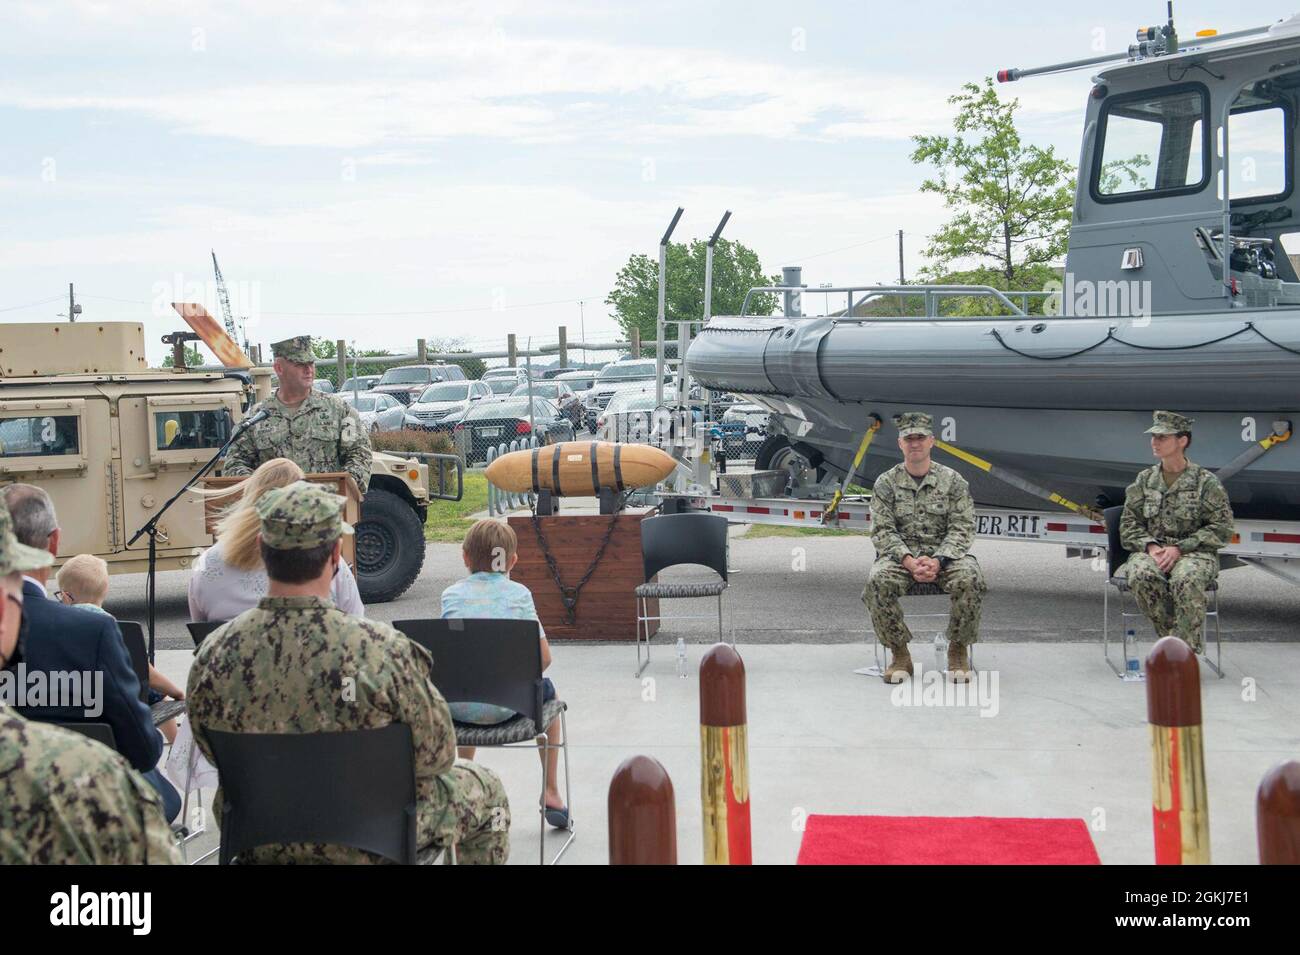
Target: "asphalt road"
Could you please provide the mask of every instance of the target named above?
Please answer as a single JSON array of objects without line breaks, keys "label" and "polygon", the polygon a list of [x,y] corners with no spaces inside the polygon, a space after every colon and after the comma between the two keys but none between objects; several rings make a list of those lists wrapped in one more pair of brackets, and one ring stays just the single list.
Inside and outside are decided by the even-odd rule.
[{"label": "asphalt road", "polygon": [[[857,642],[870,638],[869,621],[859,596],[875,550],[865,536],[746,539],[740,527],[733,528],[731,583],[724,600],[724,624],[741,643],[824,644]],[[1104,569],[1094,569],[1090,560],[1067,559],[1062,545],[979,540],[972,550],[983,566],[990,589],[984,605],[981,640],[988,642],[1055,642],[1100,639]],[[1222,621],[1224,640],[1300,641],[1300,590],[1252,567],[1225,571],[1221,578]],[[440,591],[465,573],[458,544],[429,544],[421,579],[396,602],[368,607],[370,617],[386,620],[438,615]],[[189,618],[186,595],[188,571],[171,571],[158,574],[158,648],[180,650],[192,646],[184,625]],[[146,620],[144,575],[114,576],[107,609],[122,619]],[[708,619],[666,623],[656,642],[682,635],[691,643],[716,640],[716,626]],[[909,611],[920,613],[941,610],[947,598],[920,598],[908,603]],[[665,602],[664,613],[707,613],[704,603]],[[667,573],[661,579],[707,578],[709,571]]]}]

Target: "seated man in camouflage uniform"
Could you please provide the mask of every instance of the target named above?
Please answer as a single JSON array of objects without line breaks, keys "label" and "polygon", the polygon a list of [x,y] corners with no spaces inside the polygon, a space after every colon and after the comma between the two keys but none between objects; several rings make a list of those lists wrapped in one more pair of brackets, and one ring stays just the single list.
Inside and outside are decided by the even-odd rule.
[{"label": "seated man in camouflage uniform", "polygon": [[907,642],[911,639],[899,601],[913,583],[935,583],[952,598],[948,630],[948,673],[953,682],[966,682],[971,674],[967,647],[978,639],[982,595],[987,589],[977,560],[968,553],[975,536],[976,520],[974,504],[966,480],[954,470],[930,460],[934,441],[931,416],[911,411],[898,417],[899,445],[905,460],[877,477],[871,503],[872,539],[878,553],[861,599],[867,604],[877,637],[891,652],[891,662],[884,672],[885,682],[896,683],[914,672]]},{"label": "seated man in camouflage uniform", "polygon": [[[197,651],[189,677],[187,695],[196,741],[210,760],[209,731],[253,733],[312,733],[377,728],[397,722],[409,725],[413,738],[418,808],[417,845],[422,851],[455,843],[461,864],[505,863],[508,854],[509,806],[501,781],[493,772],[469,761],[456,761],[455,734],[448,706],[430,680],[432,662],[427,650],[383,622],[352,617],[336,609],[329,599],[331,580],[340,560],[340,536],[352,530],[342,519],[343,499],[319,486],[300,481],[265,493],[255,505],[261,520],[261,551],[269,577],[269,593],[259,604],[211,633]],[[316,844],[265,846],[244,855],[258,862],[371,862],[375,857],[359,850]]]},{"label": "seated man in camouflage uniform", "polygon": [[[0,864],[155,864],[180,862],[180,853],[162,812],[161,796],[116,753],[78,733],[52,725],[26,720],[13,709],[7,693],[0,695]],[[49,566],[54,558],[49,553],[17,543],[8,510],[0,500],[0,688],[7,684],[20,658],[19,635],[22,619],[22,574]]]},{"label": "seated man in camouflage uniform", "polygon": [[1152,450],[1160,463],[1140,473],[1136,481],[1128,487],[1120,524],[1121,545],[1131,554],[1124,566],[1127,579],[1142,612],[1151,620],[1159,637],[1176,633],[1198,653],[1204,652],[1205,591],[1219,571],[1218,551],[1230,542],[1235,522],[1224,486],[1213,473],[1187,459],[1193,419],[1168,411],[1155,411],[1150,429]]},{"label": "seated man in camouflage uniform", "polygon": [[275,394],[249,411],[249,417],[264,409],[270,416],[243,431],[230,447],[222,465],[223,476],[247,476],[268,460],[281,457],[291,459],[308,474],[345,471],[352,476],[362,494],[367,490],[372,468],[372,451],[368,434],[356,411],[340,399],[314,390],[315,357],[311,349],[311,337],[304,335],[271,344],[279,384]]}]

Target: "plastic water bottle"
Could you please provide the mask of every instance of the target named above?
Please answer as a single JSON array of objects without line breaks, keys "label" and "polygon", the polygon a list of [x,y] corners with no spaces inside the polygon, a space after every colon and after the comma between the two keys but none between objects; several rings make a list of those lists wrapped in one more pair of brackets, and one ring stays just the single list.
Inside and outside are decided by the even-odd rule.
[{"label": "plastic water bottle", "polygon": [[1135,629],[1130,627],[1125,631],[1124,642],[1124,651],[1126,674],[1130,678],[1139,676],[1139,661],[1137,657],[1136,636]]},{"label": "plastic water bottle", "polygon": [[937,671],[941,672],[946,671],[948,643],[944,634],[940,633],[935,636],[934,642],[935,658]]},{"label": "plastic water bottle", "polygon": [[678,638],[676,645],[677,675],[681,678],[687,678],[687,659],[686,646],[684,638]]}]

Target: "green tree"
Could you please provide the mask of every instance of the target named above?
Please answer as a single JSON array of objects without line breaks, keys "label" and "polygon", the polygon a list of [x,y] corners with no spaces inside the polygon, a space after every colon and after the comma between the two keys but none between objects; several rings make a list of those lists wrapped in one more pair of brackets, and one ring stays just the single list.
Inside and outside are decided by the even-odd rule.
[{"label": "green tree", "polygon": [[[924,253],[930,261],[923,271],[927,278],[987,284],[1002,290],[1036,290],[1057,273],[1051,264],[1062,259],[1067,247],[1075,190],[1074,165],[1056,155],[1052,147],[1044,148],[1023,142],[1014,122],[1019,100],[1001,100],[990,77],[982,84],[968,83],[948,101],[957,108],[953,136],[916,136],[912,161],[932,165],[937,172],[923,182],[920,190],[941,195],[953,215],[931,239]],[[987,311],[986,300],[978,304]]]},{"label": "green tree", "polygon": [[[185,357],[185,363],[187,367],[191,367],[200,366],[206,363],[203,354],[197,347],[191,346],[186,346],[184,351]],[[165,357],[162,363],[162,368],[170,368],[174,367],[174,354],[170,351]]]},{"label": "green tree", "polygon": [[[656,341],[656,321],[658,310],[658,258],[634,253],[620,270],[605,303],[613,307],[615,318],[626,335],[638,328],[644,348]],[[712,289],[712,314],[717,315],[738,314],[746,294],[751,287],[780,284],[780,277],[764,275],[757,253],[738,242],[720,239],[714,250]],[[702,319],[706,242],[698,239],[688,243],[669,243],[666,259],[667,290],[665,304],[666,319],[671,320]],[[752,297],[748,309],[750,314],[769,315],[777,304],[778,295],[762,292]],[[665,329],[665,340],[676,340],[678,326],[670,324]]]}]

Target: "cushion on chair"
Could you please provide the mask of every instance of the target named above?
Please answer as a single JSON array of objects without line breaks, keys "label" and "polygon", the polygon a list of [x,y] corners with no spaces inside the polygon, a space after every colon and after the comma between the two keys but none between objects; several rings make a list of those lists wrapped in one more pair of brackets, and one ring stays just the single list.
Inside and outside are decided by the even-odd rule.
[{"label": "cushion on chair", "polygon": [[[486,726],[464,723],[455,723],[457,745],[466,747],[485,746],[497,746],[530,741],[539,734],[531,719],[522,715],[517,716],[499,724]],[[567,709],[567,704],[560,700],[552,700],[545,703],[543,709],[543,721],[548,726],[563,711]]]},{"label": "cushion on chair", "polygon": [[164,700],[150,706],[150,711],[153,725],[157,726],[185,713],[187,708],[186,701]]},{"label": "cushion on chair", "polygon": [[719,596],[727,587],[726,581],[715,581],[713,582],[651,583],[641,584],[635,588],[635,596],[647,598],[685,598]]},{"label": "cushion on chair", "polygon": [[906,597],[944,595],[944,590],[936,583],[922,583],[913,581],[909,586],[905,595]]}]

